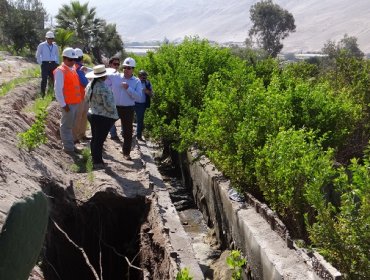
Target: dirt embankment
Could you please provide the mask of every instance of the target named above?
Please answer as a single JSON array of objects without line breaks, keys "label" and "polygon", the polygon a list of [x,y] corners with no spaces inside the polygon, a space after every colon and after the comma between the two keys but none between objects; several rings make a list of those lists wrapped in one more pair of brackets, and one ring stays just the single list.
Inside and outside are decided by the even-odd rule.
[{"label": "dirt embankment", "polygon": [[[138,255],[152,248],[140,248],[140,230],[145,221],[150,203],[148,196],[153,191],[149,189],[149,176],[146,171],[137,142],[134,143],[130,161],[125,160],[121,152],[121,143],[107,139],[104,146],[104,158],[109,167],[105,170],[77,173],[75,168],[83,165],[81,156],[73,157],[64,153],[61,148],[59,134],[60,109],[56,101],[52,102],[48,108],[46,131],[48,142],[30,152],[18,147],[18,134],[29,129],[35,119],[35,114],[24,109],[34,104],[40,85],[40,79],[31,79],[26,83],[18,86],[0,98],[0,131],[1,135],[0,150],[0,249],[3,244],[9,251],[1,251],[10,257],[0,261],[0,279],[25,279],[17,277],[14,271],[28,271],[38,257],[41,262],[42,272],[38,267],[32,271],[30,279],[96,279],[96,275],[104,275],[104,279],[122,279],[123,275],[131,274],[130,279],[140,279],[134,275],[142,275],[141,271],[133,267],[139,260]],[[7,56],[1,63],[0,84],[18,77],[23,70],[38,66],[21,58],[11,58]],[[33,211],[26,207],[15,208],[14,205],[21,205],[30,200],[31,207],[37,205],[39,211],[36,218]],[[47,198],[47,204],[37,198],[40,193]],[[16,217],[18,212],[21,218],[12,223],[12,217]],[[84,251],[89,257],[89,261],[84,258],[80,251]],[[88,142],[79,144],[81,148],[88,148]],[[19,232],[20,236],[15,241],[13,232]],[[39,231],[33,231],[37,224]],[[37,249],[42,249],[40,257]]]}]

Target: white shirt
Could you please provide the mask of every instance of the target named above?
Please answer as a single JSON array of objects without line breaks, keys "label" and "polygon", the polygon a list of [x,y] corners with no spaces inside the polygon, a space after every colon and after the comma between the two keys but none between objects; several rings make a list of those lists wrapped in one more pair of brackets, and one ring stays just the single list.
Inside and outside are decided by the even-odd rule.
[{"label": "white shirt", "polygon": [[[142,93],[142,86],[140,80],[134,76],[130,78],[125,78],[123,74],[117,72],[107,76],[106,84],[110,87],[114,95],[115,102],[117,106],[135,106],[135,101],[139,100]],[[127,90],[122,87],[122,82],[126,82],[129,86]]]},{"label": "white shirt", "polygon": [[39,44],[36,53],[37,64],[42,64],[43,61],[55,61],[58,65],[59,63],[59,51],[58,47],[54,41],[50,46],[47,41],[45,41]]}]

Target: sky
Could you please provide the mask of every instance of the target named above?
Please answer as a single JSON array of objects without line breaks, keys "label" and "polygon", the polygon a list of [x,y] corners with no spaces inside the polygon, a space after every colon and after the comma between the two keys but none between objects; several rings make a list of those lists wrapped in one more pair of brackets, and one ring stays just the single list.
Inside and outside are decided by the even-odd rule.
[{"label": "sky", "polygon": [[[54,1],[46,0],[41,0],[41,2],[46,10],[50,15],[54,15],[54,17],[57,13],[59,8],[64,4],[69,4],[70,2],[70,0],[52,0]],[[80,1],[80,3],[85,3],[88,1]]]}]

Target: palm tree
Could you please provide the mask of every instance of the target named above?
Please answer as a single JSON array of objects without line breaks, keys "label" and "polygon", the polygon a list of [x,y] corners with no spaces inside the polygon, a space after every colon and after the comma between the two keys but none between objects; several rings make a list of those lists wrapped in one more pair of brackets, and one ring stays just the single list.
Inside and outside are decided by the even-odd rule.
[{"label": "palm tree", "polygon": [[62,51],[66,46],[71,44],[74,38],[74,31],[68,30],[62,28],[58,28],[56,31],[55,40]]},{"label": "palm tree", "polygon": [[75,36],[73,42],[74,46],[83,49],[92,49],[95,60],[99,63],[102,63],[101,55],[110,56],[117,53],[122,53],[124,49],[123,42],[118,33],[115,25],[107,24],[105,20],[96,17],[95,7],[91,8],[88,7],[88,2],[82,5],[77,1],[72,1],[69,5],[65,4],[60,8],[56,17],[57,23],[57,27],[66,30],[73,30]]},{"label": "palm tree", "polygon": [[94,31],[97,27],[96,24],[99,24],[99,19],[95,19],[96,11],[95,13],[96,7],[90,8],[88,6],[88,2],[81,5],[79,1],[73,1],[68,5],[63,3],[62,8],[60,8],[56,17],[57,23],[57,28],[62,28],[68,30],[74,30],[77,45],[82,47],[83,46],[89,45],[92,39],[91,36]]}]

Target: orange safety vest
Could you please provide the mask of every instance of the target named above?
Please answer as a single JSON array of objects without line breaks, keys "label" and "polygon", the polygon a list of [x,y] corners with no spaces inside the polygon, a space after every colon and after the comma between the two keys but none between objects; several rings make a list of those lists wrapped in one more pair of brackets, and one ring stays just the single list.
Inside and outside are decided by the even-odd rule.
[{"label": "orange safety vest", "polygon": [[81,102],[82,98],[80,90],[80,84],[78,75],[74,68],[72,70],[67,66],[63,64],[62,65],[56,68],[53,72],[54,76],[58,68],[59,69],[63,72],[64,76],[64,88],[63,93],[66,105],[67,104],[78,104]]},{"label": "orange safety vest", "polygon": [[[80,81],[80,90],[81,98],[83,101],[85,94],[85,88]],[[76,62],[74,65],[74,69],[76,70],[76,73],[78,68]]]}]

